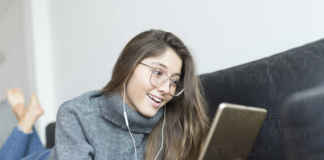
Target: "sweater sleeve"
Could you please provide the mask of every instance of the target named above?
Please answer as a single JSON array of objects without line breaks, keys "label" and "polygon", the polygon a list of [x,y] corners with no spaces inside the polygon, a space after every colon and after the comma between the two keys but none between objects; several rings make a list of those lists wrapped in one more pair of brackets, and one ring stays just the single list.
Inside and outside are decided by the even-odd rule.
[{"label": "sweater sleeve", "polygon": [[59,109],[57,116],[55,136],[55,146],[52,151],[49,159],[54,160],[92,160],[93,158],[93,147],[88,143],[82,124],[82,115],[76,106],[78,104],[66,102]]}]

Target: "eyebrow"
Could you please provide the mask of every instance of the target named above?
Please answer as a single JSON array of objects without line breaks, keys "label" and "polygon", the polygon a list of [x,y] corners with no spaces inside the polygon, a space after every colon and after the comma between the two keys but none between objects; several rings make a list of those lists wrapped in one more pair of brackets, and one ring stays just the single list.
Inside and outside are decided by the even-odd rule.
[{"label": "eyebrow", "polygon": [[[150,64],[155,64],[161,66],[163,68],[167,69],[169,68],[165,65],[161,63],[157,62],[153,62]],[[172,76],[176,75],[181,76],[181,74],[179,73],[175,73],[170,76]]]}]

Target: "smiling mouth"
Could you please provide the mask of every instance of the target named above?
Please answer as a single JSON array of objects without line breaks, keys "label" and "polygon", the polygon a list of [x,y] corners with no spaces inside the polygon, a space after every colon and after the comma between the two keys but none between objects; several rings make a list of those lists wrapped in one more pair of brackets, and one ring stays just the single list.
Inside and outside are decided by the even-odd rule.
[{"label": "smiling mouth", "polygon": [[147,94],[148,98],[153,102],[153,106],[156,107],[160,106],[160,105],[163,101],[163,99],[157,97],[152,95],[153,94]]}]

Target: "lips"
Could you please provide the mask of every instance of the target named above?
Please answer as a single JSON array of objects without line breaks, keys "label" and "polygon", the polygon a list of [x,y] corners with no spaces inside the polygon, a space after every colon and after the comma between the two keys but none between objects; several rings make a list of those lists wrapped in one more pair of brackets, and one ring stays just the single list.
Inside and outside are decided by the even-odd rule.
[{"label": "lips", "polygon": [[157,108],[158,108],[163,101],[163,98],[161,98],[157,96],[151,94],[147,94],[147,96],[151,102],[154,107]]}]

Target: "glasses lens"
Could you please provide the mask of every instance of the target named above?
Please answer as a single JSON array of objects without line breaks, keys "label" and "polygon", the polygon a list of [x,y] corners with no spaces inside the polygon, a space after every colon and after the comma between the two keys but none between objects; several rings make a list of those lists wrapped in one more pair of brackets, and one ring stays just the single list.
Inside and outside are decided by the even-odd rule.
[{"label": "glasses lens", "polygon": [[166,72],[164,72],[161,70],[157,69],[153,69],[151,73],[150,82],[153,86],[158,87],[162,85],[168,80],[170,81],[170,87],[169,85],[170,92],[172,96],[176,96],[180,95],[183,91],[183,85],[182,81],[169,79]]},{"label": "glasses lens", "polygon": [[156,87],[161,86],[159,85],[163,84],[164,81],[168,78],[162,70],[158,69],[152,69],[151,76],[150,80],[152,85]]}]

